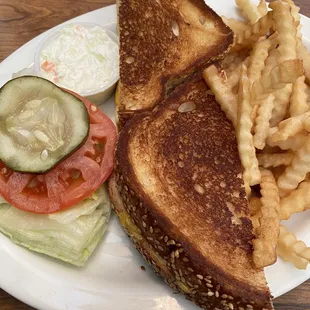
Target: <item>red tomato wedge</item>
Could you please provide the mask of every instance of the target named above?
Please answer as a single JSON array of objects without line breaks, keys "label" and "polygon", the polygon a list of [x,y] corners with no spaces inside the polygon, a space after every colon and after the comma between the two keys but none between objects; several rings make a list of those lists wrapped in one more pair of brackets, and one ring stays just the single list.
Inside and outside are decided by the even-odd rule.
[{"label": "red tomato wedge", "polygon": [[114,164],[114,155],[117,139],[117,131],[115,126],[111,120],[100,110],[86,99],[73,92],[68,91],[83,101],[88,110],[90,121],[90,125],[89,136],[83,145],[75,152],[61,162],[49,172],[39,175],[14,172],[0,162],[0,195],[9,203],[15,207],[25,211],[37,213],[53,213],[73,206],[90,195],[103,184],[112,172]]}]

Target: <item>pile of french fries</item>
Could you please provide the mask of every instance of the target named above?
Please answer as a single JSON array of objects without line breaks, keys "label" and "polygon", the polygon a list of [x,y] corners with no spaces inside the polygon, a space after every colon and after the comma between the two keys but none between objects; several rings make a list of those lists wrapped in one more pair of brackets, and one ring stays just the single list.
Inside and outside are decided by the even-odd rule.
[{"label": "pile of french fries", "polygon": [[[223,17],[224,22],[234,31],[234,42],[230,51],[222,63],[208,67],[203,74],[206,82],[212,91],[221,107],[235,127],[241,161],[244,169],[243,177],[249,201],[250,213],[256,237],[253,243],[254,248],[253,255],[254,264],[259,268],[271,265],[277,261],[277,254],[286,261],[292,262],[298,269],[306,269],[310,261],[310,248],[302,241],[298,241],[294,234],[281,225],[281,220],[288,220],[292,214],[310,209],[310,61],[310,55],[302,41],[299,9],[292,0],[273,1],[267,6],[265,0],[261,0],[257,7],[248,0],[236,0],[237,5],[246,22]],[[260,192],[253,190],[254,185],[260,185]]]}]

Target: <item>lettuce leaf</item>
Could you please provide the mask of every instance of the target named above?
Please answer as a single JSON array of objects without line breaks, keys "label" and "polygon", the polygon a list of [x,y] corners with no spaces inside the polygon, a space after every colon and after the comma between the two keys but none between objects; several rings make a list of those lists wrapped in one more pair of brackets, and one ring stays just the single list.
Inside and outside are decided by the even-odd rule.
[{"label": "lettuce leaf", "polygon": [[6,235],[15,243],[29,249],[61,260],[77,266],[83,266],[98,244],[107,226],[109,220],[111,209],[107,189],[103,186],[89,197],[70,209],[52,214],[39,214],[29,213],[13,207],[0,198],[0,232]]}]

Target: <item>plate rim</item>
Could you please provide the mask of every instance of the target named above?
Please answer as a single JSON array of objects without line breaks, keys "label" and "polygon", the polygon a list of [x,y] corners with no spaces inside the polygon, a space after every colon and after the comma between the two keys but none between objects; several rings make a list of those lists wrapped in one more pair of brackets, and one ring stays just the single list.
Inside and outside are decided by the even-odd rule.
[{"label": "plate rim", "polygon": [[[11,58],[13,58],[20,53],[29,46],[35,42],[43,38],[48,32],[52,31],[58,27],[62,26],[64,24],[80,20],[97,12],[103,12],[110,9],[114,7],[116,8],[116,4],[112,4],[92,11],[73,18],[57,25],[53,28],[49,29],[27,42],[7,57],[0,63],[0,67],[4,64],[11,61]],[[20,289],[12,290],[9,285],[5,285],[5,281],[1,281],[1,275],[0,278],[0,288],[8,293],[26,304],[31,306],[37,309],[42,309],[47,310],[46,304],[41,303],[40,298],[33,299],[30,294],[26,294]],[[291,285],[286,285],[280,292],[277,296],[278,297],[286,293],[300,285],[306,281],[310,279],[310,275],[305,272],[303,280],[302,277],[298,278],[298,281],[294,281],[294,278],[290,284]],[[301,14],[303,22],[307,21],[310,26],[310,18]],[[309,32],[309,36],[305,39],[310,42],[310,30]],[[209,3],[211,7],[213,5]],[[48,309],[54,309],[53,307]],[[226,0],[229,1],[234,1],[232,0]],[[7,241],[11,242],[10,240]],[[38,277],[38,275],[35,276]]]}]

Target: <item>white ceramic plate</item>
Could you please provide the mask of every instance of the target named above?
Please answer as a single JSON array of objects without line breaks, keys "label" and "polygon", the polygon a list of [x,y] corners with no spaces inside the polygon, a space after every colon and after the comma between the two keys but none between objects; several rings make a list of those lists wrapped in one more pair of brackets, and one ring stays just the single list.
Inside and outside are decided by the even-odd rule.
[{"label": "white ceramic plate", "polygon": [[[156,310],[164,309],[175,310],[191,310],[198,309],[181,295],[175,295],[169,287],[147,267],[145,272],[139,268],[146,263],[137,252],[123,232],[115,217],[113,217],[101,244],[89,261],[85,268],[78,269],[41,255],[33,253],[14,244],[4,236],[0,234],[0,287],[24,302],[38,309],[47,310],[75,310],[79,309],[92,310],[98,309],[131,310],[141,309]],[[306,271],[299,271],[290,265],[279,260],[275,265],[267,269],[267,277],[272,292],[275,297],[279,296],[299,285],[310,277],[310,268]],[[12,74],[30,65],[33,61],[35,50],[44,34],[32,40],[15,52],[0,64],[0,86],[10,79]],[[115,31],[116,13],[116,6],[110,6],[81,16],[70,21],[74,21],[96,23],[104,25],[109,24],[110,28]],[[310,245],[310,211],[294,217],[289,221],[287,226]],[[232,17],[237,17],[234,0],[207,0],[208,4],[212,7],[221,15]],[[310,19],[302,18],[305,39],[310,38]],[[103,106],[103,110],[112,117],[114,111],[113,98]]]}]

